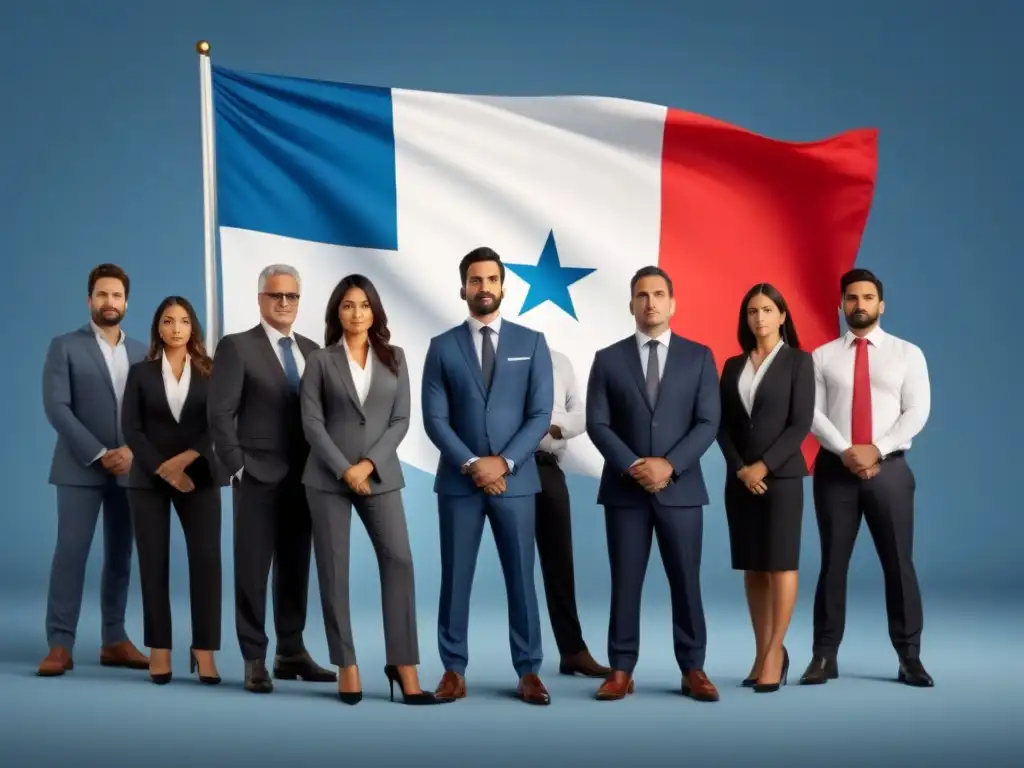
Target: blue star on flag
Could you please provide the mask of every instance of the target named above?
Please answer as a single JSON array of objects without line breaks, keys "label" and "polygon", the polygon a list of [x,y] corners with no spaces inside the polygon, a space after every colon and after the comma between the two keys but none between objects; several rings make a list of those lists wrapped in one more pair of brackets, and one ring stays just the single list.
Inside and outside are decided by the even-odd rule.
[{"label": "blue star on flag", "polygon": [[519,313],[523,314],[549,300],[575,319],[578,319],[568,290],[570,286],[596,270],[592,268],[566,267],[561,266],[553,231],[550,231],[537,265],[506,264],[507,268],[530,285],[529,290]]}]

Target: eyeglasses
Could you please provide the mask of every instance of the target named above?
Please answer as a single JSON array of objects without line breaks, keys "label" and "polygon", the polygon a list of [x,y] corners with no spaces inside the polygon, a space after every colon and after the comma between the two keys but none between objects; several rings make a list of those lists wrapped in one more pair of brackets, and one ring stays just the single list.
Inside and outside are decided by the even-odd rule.
[{"label": "eyeglasses", "polygon": [[278,292],[265,292],[260,294],[278,303],[283,303],[286,301],[289,303],[296,303],[300,298],[300,294],[290,292],[286,293]]}]

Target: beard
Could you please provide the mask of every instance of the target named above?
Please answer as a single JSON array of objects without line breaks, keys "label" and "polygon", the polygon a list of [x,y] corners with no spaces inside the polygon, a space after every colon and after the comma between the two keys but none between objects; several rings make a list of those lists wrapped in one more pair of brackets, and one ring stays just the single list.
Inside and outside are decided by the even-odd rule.
[{"label": "beard", "polygon": [[873,315],[865,311],[857,311],[855,312],[846,314],[846,322],[850,328],[860,330],[871,326],[877,321],[879,316],[877,312]]},{"label": "beard", "polygon": [[[497,312],[501,304],[501,297],[483,291],[476,294],[466,301],[472,313],[479,315],[488,315]],[[486,304],[484,300],[489,298],[494,300]]]},{"label": "beard", "polygon": [[102,307],[104,308],[94,309],[91,314],[93,321],[98,327],[112,327],[120,324],[124,316],[123,312],[112,307]]}]

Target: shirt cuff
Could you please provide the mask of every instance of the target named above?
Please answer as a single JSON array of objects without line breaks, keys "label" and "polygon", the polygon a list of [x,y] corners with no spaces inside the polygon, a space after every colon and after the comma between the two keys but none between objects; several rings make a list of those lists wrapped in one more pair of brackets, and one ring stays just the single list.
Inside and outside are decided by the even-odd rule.
[{"label": "shirt cuff", "polygon": [[506,462],[508,466],[509,474],[513,474],[515,469],[515,462],[505,456],[501,456]]},{"label": "shirt cuff", "polygon": [[104,448],[86,465],[90,466],[101,459],[108,453],[108,449]]}]

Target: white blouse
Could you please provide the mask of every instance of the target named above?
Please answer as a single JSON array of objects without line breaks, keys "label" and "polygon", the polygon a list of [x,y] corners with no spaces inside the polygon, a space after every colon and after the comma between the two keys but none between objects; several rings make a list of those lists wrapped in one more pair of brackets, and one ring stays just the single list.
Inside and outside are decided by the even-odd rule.
[{"label": "white blouse", "polygon": [[162,357],[162,370],[165,392],[172,415],[176,421],[180,422],[181,413],[190,388],[191,374],[190,356],[186,356],[184,368],[180,379],[176,378],[165,353]]},{"label": "white blouse", "polygon": [[749,356],[739,378],[738,386],[740,398],[749,417],[751,413],[757,389],[768,369],[785,342],[780,339],[778,343],[764,359],[756,372]]},{"label": "white blouse", "polygon": [[351,351],[348,347],[347,343],[344,339],[340,342],[345,346],[349,367],[353,380],[360,405],[364,404],[369,391],[373,372],[374,360],[372,348],[368,349],[365,368],[360,366],[357,361],[353,358]]}]

